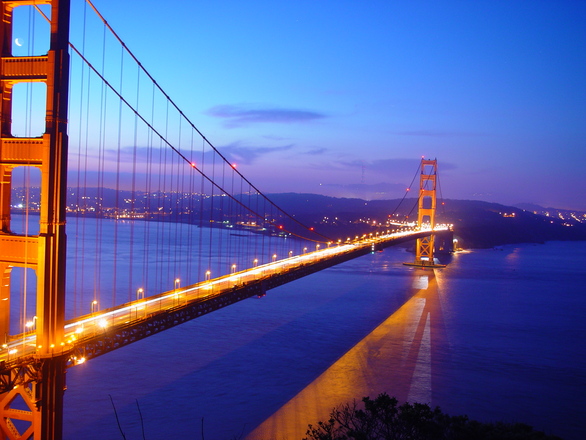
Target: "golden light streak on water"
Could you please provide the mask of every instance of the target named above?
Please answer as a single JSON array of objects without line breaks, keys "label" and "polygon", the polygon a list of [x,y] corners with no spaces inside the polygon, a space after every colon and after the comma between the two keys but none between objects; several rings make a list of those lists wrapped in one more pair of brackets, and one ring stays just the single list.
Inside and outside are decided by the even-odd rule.
[{"label": "golden light streak on water", "polygon": [[247,436],[247,440],[276,439],[299,439],[305,437],[308,423],[315,424],[320,420],[326,421],[332,408],[365,396],[375,397],[384,391],[402,401],[408,400],[431,404],[433,355],[433,350],[445,333],[442,312],[436,279],[432,271],[417,269],[413,271],[413,295],[407,302],[317,378]]}]

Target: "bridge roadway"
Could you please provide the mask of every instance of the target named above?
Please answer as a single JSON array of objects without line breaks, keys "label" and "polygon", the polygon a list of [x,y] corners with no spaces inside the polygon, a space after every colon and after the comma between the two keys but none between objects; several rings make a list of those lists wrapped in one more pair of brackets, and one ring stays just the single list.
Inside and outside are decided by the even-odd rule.
[{"label": "bridge roadway", "polygon": [[[403,231],[368,237],[318,250],[269,263],[238,272],[123,304],[117,307],[94,312],[66,322],[64,343],[57,347],[52,347],[53,356],[68,355],[68,366],[75,365],[182,323],[252,296],[262,296],[270,289],[326,268],[392,245],[429,235],[431,229],[421,229],[414,231]],[[31,332],[23,335],[3,346],[0,355],[0,371],[21,367],[38,359],[35,333]],[[444,226],[434,228],[433,233],[449,230]]]}]

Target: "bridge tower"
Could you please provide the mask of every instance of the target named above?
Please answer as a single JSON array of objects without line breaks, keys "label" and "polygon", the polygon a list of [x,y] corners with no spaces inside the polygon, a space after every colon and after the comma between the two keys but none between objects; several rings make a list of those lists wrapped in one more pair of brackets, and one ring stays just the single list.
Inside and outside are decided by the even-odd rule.
[{"label": "bridge tower", "polygon": [[[420,186],[418,204],[418,227],[421,228],[424,223],[428,223],[433,230],[435,224],[435,216],[437,201],[436,194],[437,160],[426,160],[422,158],[420,168]],[[434,236],[431,235],[417,240],[416,255],[415,262],[419,263],[428,262],[433,264]]]},{"label": "bridge tower", "polygon": [[[435,218],[437,202],[436,192],[437,182],[437,160],[426,159],[422,158],[420,166],[420,184],[418,204],[418,220],[417,227],[422,228],[424,224],[428,224],[432,230],[435,226]],[[438,265],[434,263],[434,248],[435,242],[433,233],[429,235],[418,239],[417,238],[415,262],[411,263],[404,263],[408,265],[424,267],[446,267],[443,265]]]},{"label": "bridge tower", "polygon": [[[62,439],[63,394],[65,387],[64,319],[65,311],[65,257],[66,249],[65,220],[67,157],[67,119],[69,60],[69,0],[1,0],[0,43],[1,56],[0,65],[0,269],[2,284],[0,288],[0,334],[5,343],[2,349],[13,351],[18,347],[11,347],[11,271],[16,266],[36,271],[36,306],[32,329],[26,330],[36,333],[36,351],[29,355],[14,354],[14,358],[0,364],[0,439]],[[16,234],[11,223],[11,192],[13,184],[13,171],[18,167],[35,167],[41,171],[39,232],[37,236]],[[24,104],[13,99],[13,89],[18,83],[45,83],[46,89],[45,132],[39,137],[16,137],[13,133],[13,109]],[[35,8],[34,13],[41,11],[39,4],[44,12],[49,9],[50,35],[45,36],[49,42],[47,54],[38,56],[13,56],[14,11],[20,7]],[[43,15],[37,14],[38,20],[44,20]],[[24,327],[18,332],[26,332]]]}]

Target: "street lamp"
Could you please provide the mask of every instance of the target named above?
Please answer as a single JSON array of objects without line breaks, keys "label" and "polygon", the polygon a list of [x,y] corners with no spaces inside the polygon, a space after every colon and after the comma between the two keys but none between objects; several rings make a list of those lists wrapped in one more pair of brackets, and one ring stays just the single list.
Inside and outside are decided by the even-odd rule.
[{"label": "street lamp", "polygon": [[138,288],[136,292],[136,296],[137,302],[140,299],[144,299],[144,289],[142,288]]},{"label": "street lamp", "polygon": [[303,249],[303,253],[306,253],[307,249],[307,247],[304,247]]},{"label": "street lamp", "polygon": [[212,271],[208,270],[206,272],[205,271],[206,281],[210,281],[211,276],[211,272]]},{"label": "street lamp", "polygon": [[289,259],[290,257],[291,259],[293,252],[291,249],[288,254],[289,255]]},{"label": "street lamp", "polygon": [[178,304],[180,303],[180,299],[179,297],[180,295],[178,291],[180,288],[180,284],[181,280],[179,278],[175,278],[177,279],[174,279],[174,288],[175,292],[173,296],[174,296],[174,301],[176,298]]},{"label": "street lamp", "polygon": [[236,276],[236,270],[237,266],[236,264],[232,264],[231,267],[231,271],[232,277],[231,279],[235,288],[237,284],[238,284],[240,276]]},{"label": "street lamp", "polygon": [[253,261],[253,267],[257,267],[258,261],[259,260],[255,258]]},{"label": "street lamp", "polygon": [[274,263],[275,261],[277,257],[277,256],[278,255],[274,254],[273,253],[272,260]]},{"label": "street lamp", "polygon": [[91,314],[95,313],[98,310],[97,305],[98,307],[98,302],[97,300],[93,300],[90,306],[90,312]]},{"label": "street lamp", "polygon": [[26,323],[25,325],[28,330],[30,331],[34,330],[36,319],[37,321],[37,316],[34,316],[33,319],[27,322]]}]

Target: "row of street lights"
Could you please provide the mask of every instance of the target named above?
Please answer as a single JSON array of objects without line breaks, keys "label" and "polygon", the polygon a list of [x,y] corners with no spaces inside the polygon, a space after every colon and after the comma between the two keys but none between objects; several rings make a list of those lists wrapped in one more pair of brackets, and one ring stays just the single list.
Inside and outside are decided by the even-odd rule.
[{"label": "row of street lights", "polygon": [[[136,301],[145,300],[145,291],[143,287],[136,289]],[[90,314],[96,314],[99,310],[99,304],[97,300],[93,300],[90,305]],[[37,320],[37,316],[34,316],[32,320],[28,321],[25,325],[28,331],[33,331]],[[181,285],[181,278],[174,278],[174,289],[177,295]],[[211,270],[207,270],[205,273],[205,280],[209,282],[211,279]],[[231,264],[231,274],[236,274],[237,264]],[[259,260],[256,257],[253,261],[253,267],[258,267]],[[276,253],[272,255],[271,259],[273,263],[277,261],[277,255]],[[291,250],[287,252],[290,259],[293,255],[293,251]],[[308,247],[303,247],[303,254],[307,253]],[[320,244],[316,244],[316,251],[320,250]],[[138,305],[137,307],[137,317],[138,315]],[[360,239],[356,236],[356,240]],[[366,234],[362,237],[365,238]],[[371,238],[372,234],[370,234]]]},{"label": "row of street lights", "polygon": [[[145,298],[145,290],[141,287],[136,290],[136,300],[138,301]],[[98,302],[97,300],[93,300],[90,305],[90,313],[93,314],[99,311]],[[27,329],[30,331],[35,327],[37,316],[34,316],[33,319],[25,324]],[[181,281],[179,277],[174,280],[174,290],[179,290]],[[205,273],[205,281],[211,281],[211,270],[207,270]],[[235,274],[237,266],[236,264],[231,264],[231,274]],[[258,266],[259,260],[255,258],[252,263],[254,268]],[[272,254],[272,262],[274,263],[277,258],[277,254]],[[293,255],[293,251],[291,249],[288,253],[288,256],[290,259]],[[307,253],[308,249],[307,247],[303,247],[303,254]],[[316,251],[320,250],[320,244],[316,244]],[[358,235],[355,239],[359,239]]]},{"label": "row of street lights", "polygon": [[[95,298],[90,304],[90,314],[93,315],[99,312],[99,302]],[[27,331],[34,331],[36,326],[37,316],[35,316],[25,324]],[[145,300],[145,289],[141,287],[136,290],[136,301]],[[174,289],[177,295],[179,294],[178,290],[181,288],[181,278],[174,278]],[[207,270],[205,273],[205,281],[211,281],[211,270]],[[231,268],[231,273],[232,275],[236,273],[237,265],[232,263]],[[105,328],[107,325],[105,320],[101,320],[98,324],[99,327]],[[253,261],[253,267],[258,267],[259,260],[256,257]],[[276,253],[272,255],[271,259],[273,263],[277,261],[277,255]],[[289,258],[293,257],[293,252],[291,249],[288,253]],[[307,246],[303,248],[304,255],[307,251]],[[315,250],[319,250],[320,246],[318,243]],[[138,317],[138,306],[137,304],[136,312]],[[145,309],[145,315],[146,313],[146,307]]]},{"label": "row of street lights", "polygon": [[[36,323],[38,318],[35,315],[31,320],[26,322],[25,326],[28,332],[35,331]],[[356,236],[354,240],[357,241],[368,239],[378,238],[381,233],[378,232],[374,234],[364,234],[362,237]],[[181,287],[181,278],[174,278],[174,284],[175,296],[179,299],[179,291]],[[145,289],[141,287],[136,290],[136,301],[145,300]],[[97,300],[93,300],[90,305],[90,314],[96,314],[99,310],[99,305]],[[211,283],[211,270],[207,270],[205,273],[205,280]],[[232,264],[230,267],[230,272],[232,275],[236,274],[237,268],[237,264]],[[101,327],[105,328],[107,324],[103,318],[97,325]],[[259,262],[258,258],[256,258],[252,261],[254,269],[258,266]],[[277,259],[277,253],[271,255],[271,260],[274,264]],[[293,254],[293,250],[288,250],[288,257],[292,258]],[[316,243],[315,249],[319,252],[321,245]],[[303,250],[303,254],[307,254],[308,248],[304,246]],[[137,319],[139,310],[138,303],[136,307]],[[146,317],[146,302],[145,304],[144,312]],[[341,240],[338,240],[338,245],[341,245]],[[387,233],[396,232],[394,231],[387,231]],[[352,241],[350,237],[346,241]],[[328,249],[329,247],[330,243],[328,243]],[[187,301],[187,296],[185,298]]]},{"label": "row of street lights", "polygon": [[[145,290],[141,287],[136,290],[136,301],[144,300],[145,296]],[[99,311],[98,302],[97,300],[93,300],[90,305],[90,314],[93,314]],[[37,317],[35,316],[32,320],[27,322],[26,324],[27,330],[33,328]],[[180,290],[180,278],[176,278],[174,281],[174,290]],[[211,270],[207,270],[205,273],[205,281],[211,281]],[[231,264],[231,274],[235,274],[237,266],[236,264]],[[258,266],[259,261],[256,257],[253,261],[253,268]],[[277,258],[277,254],[272,254],[272,262],[275,262]],[[293,252],[291,249],[288,253],[289,258],[293,257]],[[307,253],[308,248],[304,246],[303,250],[303,254]],[[316,250],[319,250],[321,244],[316,244]]]}]

